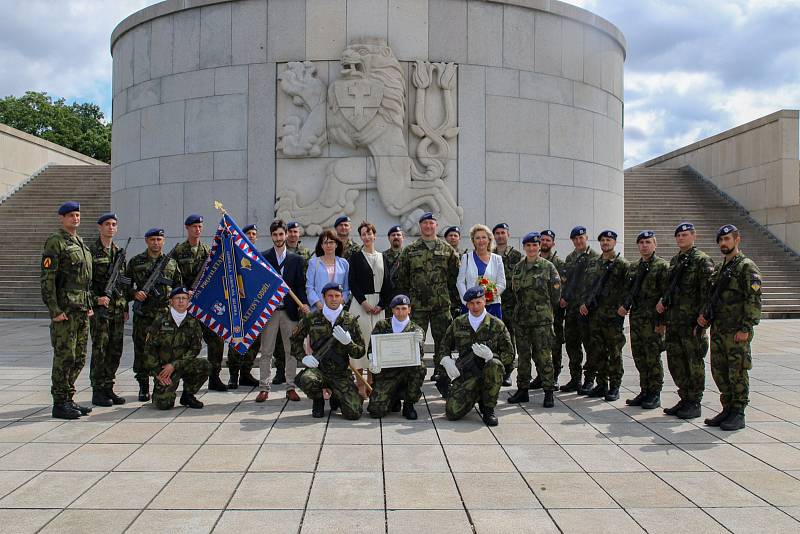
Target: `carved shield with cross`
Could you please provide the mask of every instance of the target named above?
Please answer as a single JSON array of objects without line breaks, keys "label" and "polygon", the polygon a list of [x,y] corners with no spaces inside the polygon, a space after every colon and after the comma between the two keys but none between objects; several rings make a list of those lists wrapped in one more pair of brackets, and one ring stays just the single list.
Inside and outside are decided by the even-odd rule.
[{"label": "carved shield with cross", "polygon": [[344,117],[358,130],[363,129],[376,115],[383,97],[384,84],[376,80],[356,79],[354,80],[339,80],[334,82],[334,90],[338,106],[341,110]]}]

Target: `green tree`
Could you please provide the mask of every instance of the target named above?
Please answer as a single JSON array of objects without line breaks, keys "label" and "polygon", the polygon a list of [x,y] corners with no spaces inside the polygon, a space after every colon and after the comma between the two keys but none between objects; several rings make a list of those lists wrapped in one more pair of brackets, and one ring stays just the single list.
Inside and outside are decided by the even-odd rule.
[{"label": "green tree", "polygon": [[63,98],[54,101],[47,93],[27,91],[23,97],[9,96],[0,100],[0,122],[17,129],[110,164],[111,152],[111,123],[103,122],[104,115],[97,104],[72,102],[69,106]]}]

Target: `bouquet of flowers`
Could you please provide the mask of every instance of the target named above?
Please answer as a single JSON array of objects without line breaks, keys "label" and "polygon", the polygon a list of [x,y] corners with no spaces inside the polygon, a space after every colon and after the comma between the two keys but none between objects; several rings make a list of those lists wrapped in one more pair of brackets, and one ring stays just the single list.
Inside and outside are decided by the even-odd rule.
[{"label": "bouquet of flowers", "polygon": [[485,295],[486,303],[489,304],[493,303],[497,294],[497,287],[495,282],[488,279],[484,277],[478,277],[476,284],[482,287],[485,291]]}]

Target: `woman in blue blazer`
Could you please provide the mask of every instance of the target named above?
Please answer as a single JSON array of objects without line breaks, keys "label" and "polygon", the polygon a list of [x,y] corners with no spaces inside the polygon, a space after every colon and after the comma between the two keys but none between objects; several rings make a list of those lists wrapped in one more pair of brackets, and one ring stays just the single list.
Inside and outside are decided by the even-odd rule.
[{"label": "woman in blue blazer", "polygon": [[306,289],[309,306],[321,310],[324,303],[321,292],[322,288],[329,282],[339,283],[343,288],[343,296],[344,302],[348,301],[350,295],[348,282],[349,266],[348,261],[342,258],[343,246],[332,230],[326,229],[319,236],[315,249],[315,256],[309,259],[306,280]]}]

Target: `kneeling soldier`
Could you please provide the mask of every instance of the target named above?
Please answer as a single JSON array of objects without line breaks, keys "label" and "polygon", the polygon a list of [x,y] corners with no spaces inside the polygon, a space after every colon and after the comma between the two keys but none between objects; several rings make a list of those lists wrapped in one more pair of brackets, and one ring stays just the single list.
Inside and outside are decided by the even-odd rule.
[{"label": "kneeling soldier", "polygon": [[203,334],[201,323],[187,313],[189,305],[189,291],[184,287],[178,287],[171,291],[169,311],[159,314],[149,329],[145,349],[145,365],[151,376],[156,377],[151,401],[155,407],[162,410],[171,409],[174,405],[178,383],[182,378],[184,387],[179,404],[196,409],[203,408],[203,404],[195,396],[209,376],[210,364],[206,359],[196,358],[200,351]]},{"label": "kneeling soldier", "polygon": [[[379,418],[384,416],[396,406],[399,410],[399,402],[401,394],[403,398],[402,415],[409,420],[416,420],[418,416],[414,406],[421,396],[421,389],[426,373],[425,364],[421,362],[419,366],[410,366],[384,369],[380,371],[371,363],[370,368],[374,378],[373,390],[370,396],[368,411],[373,418]],[[424,332],[419,326],[412,322],[409,317],[411,309],[410,300],[406,295],[396,295],[389,304],[393,315],[390,319],[385,319],[378,322],[372,331],[372,335],[411,332],[415,333],[415,339],[420,346],[420,354],[423,354]],[[370,361],[374,362],[370,341]]]},{"label": "kneeling soldier", "polygon": [[[356,318],[342,308],[343,290],[338,283],[328,283],[323,287],[322,292],[325,303],[322,309],[305,316],[301,319],[291,337],[292,355],[307,367],[295,379],[297,386],[313,401],[312,416],[316,418],[324,417],[324,405],[323,388],[330,388],[334,393],[330,399],[332,412],[341,405],[342,414],[346,419],[357,420],[361,417],[363,401],[353,381],[353,377],[348,365],[349,359],[361,357],[365,352],[362,335]],[[308,335],[311,352],[304,351],[304,340]]]},{"label": "kneeling soldier", "polygon": [[[446,404],[446,415],[449,420],[456,420],[465,416],[477,401],[484,421],[489,427],[499,424],[494,412],[503,378],[504,366],[514,360],[514,352],[509,333],[502,321],[486,312],[484,290],[478,285],[467,290],[463,297],[468,309],[468,313],[457,317],[448,328],[441,345],[441,363],[452,383],[449,388]],[[449,355],[453,352],[457,352],[459,356],[457,361]]]}]

